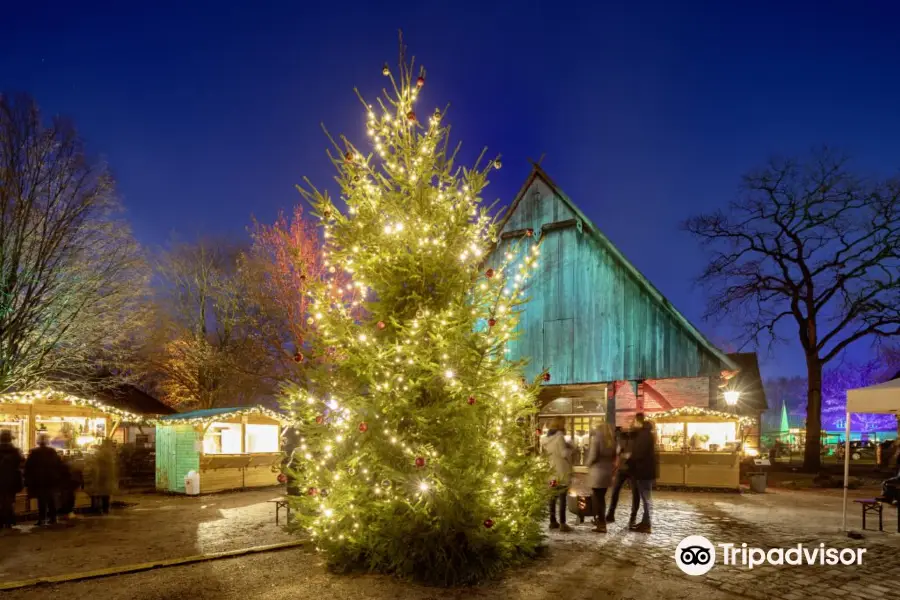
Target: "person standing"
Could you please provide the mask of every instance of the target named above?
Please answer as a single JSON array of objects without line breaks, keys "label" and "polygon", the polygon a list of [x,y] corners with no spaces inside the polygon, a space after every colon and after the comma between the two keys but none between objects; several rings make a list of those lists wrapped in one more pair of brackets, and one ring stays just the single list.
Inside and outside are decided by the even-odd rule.
[{"label": "person standing", "polygon": [[62,460],[56,450],[48,446],[47,435],[40,435],[38,442],[38,446],[30,451],[25,464],[25,483],[28,490],[29,496],[37,499],[39,516],[37,524],[41,526],[47,523],[53,524],[57,523],[56,496],[60,482]]},{"label": "person standing", "polygon": [[630,432],[624,430],[620,427],[616,427],[616,452],[614,485],[612,490],[609,507],[606,516],[606,522],[611,523],[615,521],[615,513],[618,503],[621,491],[625,483],[630,480],[627,459],[630,455]]},{"label": "person standing", "polygon": [[[551,499],[549,504],[550,516],[550,529],[558,529],[563,532],[568,532],[572,530],[566,523],[566,507],[567,492],[570,481],[572,469],[571,457],[572,453],[572,446],[565,439],[564,419],[557,417],[552,422],[544,443],[543,448],[547,454],[554,477],[550,484],[556,491]],[[558,509],[559,518],[557,521],[557,503],[559,504]]]},{"label": "person standing", "polygon": [[83,486],[82,476],[83,477],[82,469],[77,458],[73,456],[71,456],[62,460],[62,472],[60,480],[58,510],[58,515],[65,519],[71,519],[74,515],[77,490]]},{"label": "person standing", "polygon": [[605,499],[607,490],[611,485],[613,476],[616,451],[615,434],[607,423],[598,423],[591,434],[588,456],[588,484],[592,491],[592,509],[595,526],[593,531],[604,534],[607,530],[605,518]]},{"label": "person standing", "polygon": [[12,436],[10,431],[4,429],[0,434],[0,528],[12,528],[15,524],[15,505],[16,495],[23,489],[22,470],[23,457],[19,449],[12,444]]},{"label": "person standing", "polygon": [[[629,460],[629,468],[632,479],[632,508],[629,528],[633,531],[644,533],[651,533],[651,492],[653,483],[657,477],[658,460],[655,436],[651,423],[645,417],[643,413],[636,413],[635,418],[635,426],[631,446],[631,452]],[[643,516],[640,523],[635,524],[639,506],[643,506]]]},{"label": "person standing", "polygon": [[113,441],[104,438],[94,454],[89,458],[85,473],[85,488],[92,500],[92,506],[103,514],[109,514],[111,496],[117,491],[118,483],[118,471],[116,462],[117,458]]}]

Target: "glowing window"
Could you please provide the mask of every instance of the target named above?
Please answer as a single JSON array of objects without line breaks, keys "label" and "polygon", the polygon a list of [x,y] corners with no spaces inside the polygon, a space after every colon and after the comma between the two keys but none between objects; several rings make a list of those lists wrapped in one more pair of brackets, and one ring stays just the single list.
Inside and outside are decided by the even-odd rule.
[{"label": "glowing window", "polygon": [[273,453],[278,452],[279,430],[278,425],[260,424],[246,424],[246,450],[250,453]]}]

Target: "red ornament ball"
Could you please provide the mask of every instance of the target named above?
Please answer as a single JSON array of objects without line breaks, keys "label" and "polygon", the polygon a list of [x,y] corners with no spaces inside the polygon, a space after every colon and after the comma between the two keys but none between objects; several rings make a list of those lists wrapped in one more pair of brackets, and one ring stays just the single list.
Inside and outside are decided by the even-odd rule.
[{"label": "red ornament ball", "polygon": [[368,426],[366,422],[361,422],[358,427],[359,431],[364,433],[368,430]]},{"label": "red ornament ball", "polygon": [[547,372],[542,375],[543,382],[544,381],[550,381],[551,377],[549,372]]},{"label": "red ornament ball", "polygon": [[279,473],[277,477],[277,479],[278,483],[283,484],[287,482],[287,476],[283,473]]},{"label": "red ornament ball", "polygon": [[345,158],[346,162],[352,162],[353,160],[353,153],[349,151],[345,154]]},{"label": "red ornament ball", "polygon": [[319,415],[315,417],[315,422],[318,424],[322,424],[324,420],[324,417],[321,415]]},{"label": "red ornament ball", "polygon": [[491,519],[486,519],[483,524],[485,528],[489,529],[493,527],[494,523],[495,522]]},{"label": "red ornament ball", "polygon": [[425,79],[424,76],[419,76],[416,82],[416,86],[419,88],[423,87],[425,83]]},{"label": "red ornament ball", "polygon": [[376,326],[379,330],[383,330],[386,328],[386,324],[382,321],[378,321]]},{"label": "red ornament ball", "polygon": [[555,479],[550,481],[550,487],[552,488],[556,488],[558,485],[558,481]]},{"label": "red ornament ball", "polygon": [[527,230],[526,228],[526,236],[529,237],[533,237],[534,233],[534,231],[532,228],[528,228]]},{"label": "red ornament ball", "polygon": [[304,357],[304,356],[301,352],[297,352],[294,356],[294,361],[299,363],[303,361]]},{"label": "red ornament ball", "polygon": [[489,328],[490,327],[494,327],[496,324],[496,319],[492,318],[491,317],[488,321]]},{"label": "red ornament ball", "polygon": [[488,278],[492,278],[494,275],[494,271],[493,269],[489,269],[485,272],[485,276]]},{"label": "red ornament ball", "polygon": [[535,430],[535,434],[538,436],[540,436],[542,435],[542,431],[541,428],[536,428]]},{"label": "red ornament ball", "polygon": [[416,123],[417,119],[416,115],[414,111],[411,111],[407,113],[407,117],[410,123]]},{"label": "red ornament ball", "polygon": [[425,458],[421,457],[416,457],[415,461],[415,465],[417,468],[421,468],[425,466],[426,463]]},{"label": "red ornament ball", "polygon": [[476,399],[475,396],[469,396],[467,401],[469,405],[473,405],[476,403]]},{"label": "red ornament ball", "polygon": [[315,496],[319,493],[318,492],[317,488],[313,487],[310,487],[307,492],[309,496]]}]

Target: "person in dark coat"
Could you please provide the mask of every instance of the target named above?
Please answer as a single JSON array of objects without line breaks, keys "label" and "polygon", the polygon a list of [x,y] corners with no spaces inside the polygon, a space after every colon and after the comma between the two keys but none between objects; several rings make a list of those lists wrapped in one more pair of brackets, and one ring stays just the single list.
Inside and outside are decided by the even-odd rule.
[{"label": "person in dark coat", "polygon": [[16,495],[23,489],[22,472],[23,457],[20,451],[12,443],[12,436],[10,431],[4,429],[0,434],[0,528],[12,528],[15,524],[15,505]]},{"label": "person in dark coat", "polygon": [[25,464],[25,482],[29,495],[37,499],[39,516],[37,524],[42,525],[48,523],[53,524],[57,523],[56,506],[56,495],[59,489],[62,470],[62,460],[56,450],[48,446],[46,436],[40,436],[38,447],[31,450]]},{"label": "person in dark coat", "polygon": [[621,491],[625,483],[630,479],[628,470],[627,459],[630,454],[630,432],[624,430],[620,427],[615,427],[616,441],[616,450],[617,454],[616,459],[615,478],[608,509],[606,516],[606,523],[613,523],[615,520],[615,512],[618,504]]},{"label": "person in dark coat", "polygon": [[[643,413],[636,413],[635,418],[635,426],[631,446],[631,454],[629,458],[629,468],[632,479],[632,507],[629,528],[633,531],[644,533],[651,533],[651,494],[652,486],[657,477],[658,465],[658,458],[655,435],[651,423],[645,418]],[[635,523],[639,507],[643,505],[643,516],[640,523]]]}]

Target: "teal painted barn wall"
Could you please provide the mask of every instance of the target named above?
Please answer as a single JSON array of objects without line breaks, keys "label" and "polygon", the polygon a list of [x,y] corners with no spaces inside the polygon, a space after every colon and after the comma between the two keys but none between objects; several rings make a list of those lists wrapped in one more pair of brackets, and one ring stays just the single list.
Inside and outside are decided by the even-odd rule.
[{"label": "teal painted barn wall", "polygon": [[[542,238],[539,266],[528,287],[529,300],[524,306],[515,340],[510,343],[509,358],[525,358],[530,362],[525,374],[531,378],[546,368],[551,372],[551,384],[573,384],[715,375],[726,366],[697,334],[684,325],[683,319],[666,300],[640,280],[605,239],[594,234],[591,227],[550,183],[538,176],[532,179],[502,226],[500,240],[488,263],[497,266],[507,252],[519,254]],[[581,219],[581,226],[571,225],[540,232],[547,224]],[[502,235],[533,228],[536,237],[519,236],[504,239]]]}]

